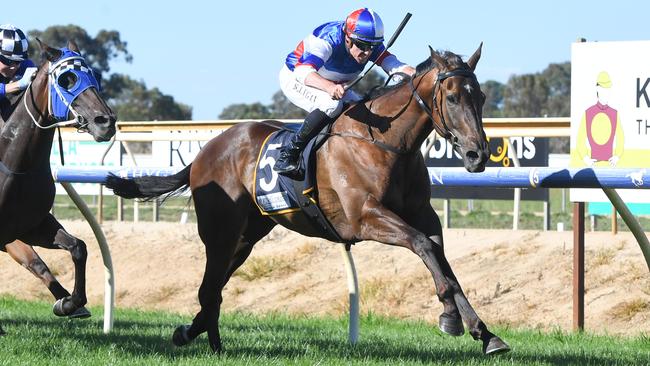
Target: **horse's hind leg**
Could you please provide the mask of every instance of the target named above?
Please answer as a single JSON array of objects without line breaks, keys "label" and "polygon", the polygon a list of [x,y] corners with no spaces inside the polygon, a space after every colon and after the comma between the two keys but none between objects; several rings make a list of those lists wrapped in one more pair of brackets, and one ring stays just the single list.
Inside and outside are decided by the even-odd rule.
[{"label": "horse's hind leg", "polygon": [[201,308],[194,318],[191,326],[181,326],[176,329],[172,338],[173,343],[178,346],[185,345],[202,333],[207,331],[209,344],[214,352],[220,352],[222,348],[218,325],[222,298],[222,291],[232,260],[234,256],[247,219],[245,203],[233,201],[215,182],[192,191],[194,199],[199,234],[206,248],[206,264],[204,276],[198,292],[199,301]]},{"label": "horse's hind leg", "polygon": [[[234,272],[243,264],[250,254],[255,244],[267,234],[276,224],[270,219],[259,214],[255,208],[255,212],[251,213],[248,218],[246,228],[238,242],[234,253],[228,266],[228,269],[224,278],[222,288],[226,285]],[[178,346],[182,346],[188,343],[205,330],[196,320],[200,317],[198,313],[192,326],[179,326],[175,331],[173,337],[173,343]]]},{"label": "horse's hind leg", "polygon": [[29,245],[35,246],[39,246],[50,249],[64,249],[70,252],[75,268],[75,277],[74,288],[72,294],[61,298],[56,301],[53,310],[57,316],[84,317],[90,316],[90,313],[83,307],[87,302],[85,287],[85,275],[87,255],[86,244],[81,240],[67,233],[60,223],[49,213],[41,224],[29,233],[19,238],[20,240]]},{"label": "horse's hind leg", "polygon": [[5,251],[18,263],[42,281],[55,298],[57,300],[71,295],[65,288],[63,288],[53,275],[48,267],[31,246],[17,240],[5,246]]},{"label": "horse's hind leg", "polygon": [[[33,274],[43,282],[57,301],[70,296],[70,294],[59,282],[54,276],[46,264],[35,251],[33,247],[18,240],[5,245],[5,250],[14,260]],[[73,318],[86,318],[92,315],[85,307],[82,307],[67,316]],[[66,314],[56,314],[62,316]]]},{"label": "horse's hind leg", "polygon": [[250,254],[255,244],[261,239],[269,233],[276,223],[269,218],[260,214],[256,207],[254,211],[249,215],[246,228],[240,239],[236,252],[230,264],[229,269],[224,282],[224,286],[227,284],[232,274],[243,264]]}]

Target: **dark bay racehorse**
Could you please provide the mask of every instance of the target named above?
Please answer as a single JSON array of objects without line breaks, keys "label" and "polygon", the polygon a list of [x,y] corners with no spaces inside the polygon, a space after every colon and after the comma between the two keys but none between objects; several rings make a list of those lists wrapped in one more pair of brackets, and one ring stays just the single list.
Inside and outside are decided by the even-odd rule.
[{"label": "dark bay racehorse", "polygon": [[[52,48],[39,41],[47,60],[40,66],[32,83],[22,94],[12,100],[10,113],[0,132],[0,249],[7,251],[16,260],[45,282],[57,300],[53,309],[55,314],[61,316],[90,316],[86,309],[85,272],[87,252],[85,243],[67,232],[49,212],[53,204],[55,193],[55,187],[50,167],[50,156],[55,126],[73,126],[92,135],[96,141],[108,141],[115,133],[115,115],[98,93],[99,85],[95,76],[73,43],[62,49]],[[31,246],[39,246],[51,249],[60,248],[70,252],[75,268],[74,290],[71,294],[60,285]]]},{"label": "dark bay racehorse", "polygon": [[[419,148],[432,130],[451,141],[456,151],[462,156],[466,169],[472,172],[482,172],[490,154],[482,123],[482,107],[485,99],[474,73],[481,51],[480,46],[466,63],[453,52],[438,53],[432,50],[429,58],[417,67],[416,77],[399,85],[386,88],[378,96],[347,108],[333,125],[331,135],[317,152],[317,195],[319,205],[342,239],[348,242],[371,240],[407,248],[419,256],[430,271],[435,282],[438,297],[444,306],[439,325],[443,332],[458,336],[464,333],[463,320],[474,338],[482,341],[483,351],[487,354],[510,350],[508,345],[490,331],[476,313],[465,296],[444,254],[442,229],[439,218],[430,205],[430,179]],[[151,198],[189,187],[192,193],[198,221],[198,230],[206,249],[207,262],[204,277],[198,293],[201,308],[190,326],[179,326],[172,337],[173,343],[179,346],[188,343],[207,330],[210,346],[215,351],[222,349],[218,324],[223,289],[233,272],[246,260],[254,244],[278,224],[305,235],[318,236],[323,234],[312,230],[294,214],[262,216],[253,199],[253,176],[261,145],[269,134],[281,127],[280,123],[268,121],[262,123],[244,123],[236,125],[210,141],[201,151],[191,165],[173,176],[129,179],[110,177],[107,186],[125,198]]]}]

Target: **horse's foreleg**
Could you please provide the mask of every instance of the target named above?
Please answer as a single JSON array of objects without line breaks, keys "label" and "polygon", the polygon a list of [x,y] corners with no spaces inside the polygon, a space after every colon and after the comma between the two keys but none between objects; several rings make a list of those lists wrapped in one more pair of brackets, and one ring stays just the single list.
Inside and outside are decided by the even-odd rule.
[{"label": "horse's foreleg", "polygon": [[8,244],[5,247],[6,252],[18,263],[29,271],[43,282],[55,298],[57,300],[71,295],[55,278],[48,267],[31,246],[19,241],[15,241]]},{"label": "horse's foreleg", "polygon": [[[408,224],[398,216],[374,200],[369,200],[365,203],[362,224],[362,239],[368,239],[408,248],[419,256],[432,274],[436,287],[439,300],[443,303],[444,311],[440,318],[440,326],[442,330],[454,335],[462,334],[462,323],[460,323],[459,315],[468,322],[472,336],[483,341],[483,352],[487,354],[510,350],[508,346],[499,338],[487,330],[485,325],[479,318],[467,300],[444,254],[441,228],[438,234],[430,235],[435,231],[427,230],[426,234]],[[428,215],[427,219],[438,218],[434,215]],[[440,227],[439,219],[436,226]]]},{"label": "horse's foreleg", "polygon": [[75,279],[73,291],[71,295],[60,299],[55,303],[53,311],[57,316],[87,317],[91,314],[83,307],[87,302],[85,286],[86,280],[85,273],[86,267],[87,253],[86,244],[81,240],[67,233],[60,223],[49,213],[41,224],[34,229],[29,233],[19,238],[19,239],[27,244],[34,246],[39,246],[51,249],[65,249],[70,253],[75,267]]},{"label": "horse's foreleg", "polygon": [[[458,335],[462,334],[462,322],[458,318],[458,312],[466,323],[473,338],[483,342],[483,351],[487,354],[499,352],[508,351],[509,349],[508,345],[495,335],[489,331],[484,323],[479,317],[469,302],[446,257],[444,251],[444,245],[441,225],[438,216],[428,203],[426,204],[421,211],[414,215],[411,221],[416,228],[424,232],[434,244],[433,251],[445,277],[453,290],[453,298],[458,310],[457,312],[449,312],[447,306],[440,318],[439,326],[442,330],[453,335]],[[456,334],[454,334],[454,330],[461,330]]]},{"label": "horse's foreleg", "polygon": [[411,226],[394,213],[373,200],[369,200],[364,204],[360,230],[361,239],[368,240],[373,240],[387,244],[400,246],[409,249],[420,257],[432,275],[436,288],[437,295],[444,307],[444,313],[456,319],[454,330],[440,326],[443,331],[456,335],[462,331],[462,324],[458,325],[460,317],[454,298],[454,288],[443,271],[435,251],[442,251],[442,249],[422,232]]},{"label": "horse's foreleg", "polygon": [[[440,250],[435,250],[434,252],[443,271],[453,290],[453,297],[460,313],[463,319],[469,328],[469,332],[474,339],[482,341],[483,347],[483,353],[488,354],[506,352],[510,350],[509,346],[497,336],[489,331],[487,327],[477,314],[464,293],[442,249],[442,236],[432,236],[431,239]],[[441,315],[440,319],[441,329],[444,323],[454,318],[448,317],[446,312]]]}]

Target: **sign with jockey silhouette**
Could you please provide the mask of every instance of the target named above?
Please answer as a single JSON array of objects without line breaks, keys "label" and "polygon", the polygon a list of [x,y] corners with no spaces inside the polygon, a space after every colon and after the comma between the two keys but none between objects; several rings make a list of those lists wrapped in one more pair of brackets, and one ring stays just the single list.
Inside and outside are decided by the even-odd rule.
[{"label": "sign with jockey silhouette", "polygon": [[[650,54],[650,41],[627,41],[623,42],[581,42],[572,44],[571,103],[571,144],[570,167],[592,167],[629,168],[650,169],[650,88],[650,70],[647,65]],[[571,189],[571,200],[585,202],[608,202],[607,198],[601,190],[589,189]],[[628,203],[650,203],[650,190],[624,190],[618,193]]]}]

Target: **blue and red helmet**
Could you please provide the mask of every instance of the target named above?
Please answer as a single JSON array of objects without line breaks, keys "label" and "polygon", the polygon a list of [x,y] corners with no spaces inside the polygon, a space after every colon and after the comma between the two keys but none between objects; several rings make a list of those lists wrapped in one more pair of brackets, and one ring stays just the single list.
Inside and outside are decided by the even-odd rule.
[{"label": "blue and red helmet", "polygon": [[379,15],[369,8],[361,8],[351,13],[346,19],[344,31],[350,38],[370,43],[380,43],[384,41],[384,28],[383,23]]}]

